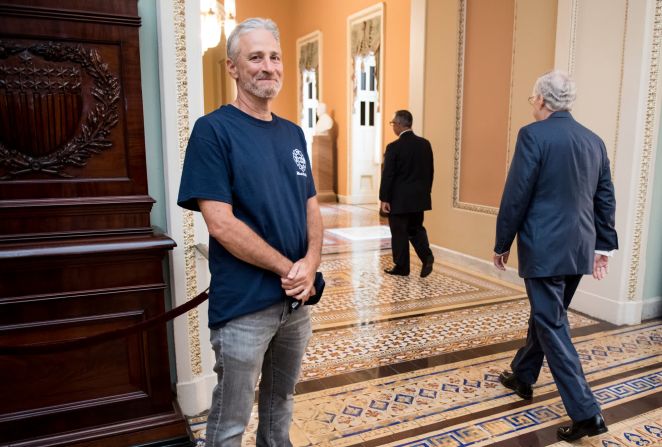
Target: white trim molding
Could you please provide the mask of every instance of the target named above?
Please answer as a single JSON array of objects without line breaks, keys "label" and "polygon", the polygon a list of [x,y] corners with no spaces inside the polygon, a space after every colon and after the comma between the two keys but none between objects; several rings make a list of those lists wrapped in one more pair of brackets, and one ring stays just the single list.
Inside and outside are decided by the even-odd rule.
[{"label": "white trim molding", "polygon": [[448,249],[431,243],[430,247],[435,257],[435,261],[444,261],[482,274],[486,276],[490,276],[517,286],[524,287],[523,279],[519,277],[517,269],[507,266],[505,271],[498,270],[492,262],[463,253]]},{"label": "white trim molding", "polygon": [[[379,74],[377,87],[378,103],[378,108],[381,112],[382,119],[374,123],[376,133],[380,142],[384,131],[383,121],[384,113],[384,82],[385,30],[385,6],[382,1],[369,7],[347,16],[346,29],[346,54],[347,98],[347,169],[346,190],[349,194],[344,197],[350,200],[359,200],[346,203],[377,203],[381,169],[376,169],[377,176],[372,176],[372,189],[376,192],[368,194],[358,194],[353,187],[353,183],[360,183],[360,179],[355,179],[357,168],[355,164],[355,149],[353,145],[352,123],[354,98],[354,85],[352,81],[354,72],[354,64],[352,58],[352,27],[356,24],[377,17],[381,17],[380,32],[379,67]],[[366,202],[367,198],[373,197],[371,202]],[[341,195],[338,200],[342,200]]]},{"label": "white trim molding", "polygon": [[424,114],[425,82],[425,67],[427,0],[411,0],[410,15],[410,35],[409,52],[410,56],[409,65],[409,109],[414,118],[412,127],[415,133],[423,136]]},{"label": "white trim molding", "polygon": [[[650,229],[647,224],[652,206],[653,163],[660,123],[660,51],[662,47],[662,0],[618,0],[608,9],[601,2],[589,0],[558,0],[556,55],[555,66],[570,71],[578,84],[578,99],[572,113],[581,122],[602,136],[608,146],[614,177],[616,200],[616,226],[619,236],[619,249],[610,261],[610,275],[600,282],[586,277],[580,285],[572,307],[588,314],[616,324],[636,324],[656,309],[657,301],[643,300],[644,265]],[[596,65],[589,55],[600,58],[601,63]],[[606,98],[604,92],[613,92]]]},{"label": "white trim molding", "polygon": [[299,122],[302,112],[301,84],[300,61],[300,48],[304,45],[308,43],[317,41],[318,45],[318,64],[317,79],[316,79],[318,91],[318,102],[323,102],[323,77],[322,73],[323,69],[323,35],[320,30],[316,30],[301,37],[296,40],[296,60],[297,82],[297,123]]},{"label": "white trim molding", "polygon": [[[203,114],[202,49],[198,31],[200,27],[199,0],[171,0],[157,3],[157,15],[159,46],[159,69],[163,138],[164,169],[168,234],[176,241],[177,247],[170,253],[170,283],[174,305],[180,305],[193,297],[208,286],[207,261],[195,250],[196,238],[206,239],[207,234],[199,213],[186,212],[176,205],[183,160],[190,131],[196,119]],[[178,401],[183,413],[187,415],[196,415],[209,408],[213,386],[209,383],[215,380],[213,353],[207,341],[208,336],[206,304],[173,321],[174,330]]]}]

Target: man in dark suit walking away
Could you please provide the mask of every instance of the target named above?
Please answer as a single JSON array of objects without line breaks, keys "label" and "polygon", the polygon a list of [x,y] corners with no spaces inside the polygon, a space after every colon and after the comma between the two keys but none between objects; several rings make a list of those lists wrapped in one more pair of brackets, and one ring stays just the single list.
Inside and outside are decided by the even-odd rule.
[{"label": "man in dark suit walking away", "polygon": [[420,273],[420,277],[426,277],[432,272],[434,260],[430,247],[426,231],[423,226],[424,210],[431,210],[431,190],[433,179],[433,154],[429,141],[414,134],[411,128],[413,120],[411,113],[406,110],[398,110],[390,123],[399,139],[387,145],[379,194],[381,211],[389,214],[389,222],[392,238],[393,268],[385,270],[386,274],[408,276],[410,271],[409,246],[410,240],[423,265]]},{"label": "man in dark suit walking away", "polygon": [[606,276],[609,257],[618,246],[615,228],[615,199],[608,158],[604,143],[598,136],[574,120],[569,111],[575,98],[575,82],[561,71],[552,71],[538,78],[530,100],[536,121],[520,129],[497,219],[494,265],[504,271],[513,239],[518,236],[519,275],[524,278],[531,309],[526,345],[517,352],[511,364],[512,373],[505,370],[500,377],[501,383],[524,399],[532,399],[532,384],[536,383],[545,356],[572,425],[559,428],[556,435],[562,440],[573,441],[587,435],[594,436],[608,431],[599,406],[587,383],[576,351],[571,341],[567,313],[567,309],[583,275],[592,273],[598,281]]}]

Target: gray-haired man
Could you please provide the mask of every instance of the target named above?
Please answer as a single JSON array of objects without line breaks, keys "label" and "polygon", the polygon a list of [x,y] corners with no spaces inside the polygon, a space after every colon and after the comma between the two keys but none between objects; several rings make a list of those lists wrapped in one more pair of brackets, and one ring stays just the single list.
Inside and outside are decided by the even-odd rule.
[{"label": "gray-haired man", "polygon": [[512,241],[518,236],[519,273],[524,279],[531,307],[531,313],[526,344],[517,353],[511,364],[512,372],[503,372],[500,377],[501,383],[526,400],[533,398],[531,385],[536,382],[545,357],[573,425],[558,429],[558,437],[570,442],[587,435],[593,436],[607,431],[599,406],[587,383],[576,351],[570,337],[567,309],[583,275],[592,273],[596,279],[603,279],[611,251],[619,248],[615,228],[615,200],[608,159],[604,143],[598,136],[574,120],[569,111],[575,98],[575,84],[565,73],[554,71],[541,76],[535,83],[533,94],[529,99],[535,121],[520,130],[497,218],[494,265],[504,271]]},{"label": "gray-haired man", "polygon": [[253,407],[255,386],[260,375],[257,446],[290,447],[289,433],[292,417],[293,394],[305,349],[311,334],[309,307],[300,305],[295,311],[286,296],[305,303],[315,292],[314,282],[321,255],[322,223],[303,133],[298,126],[271,113],[271,102],[280,90],[283,71],[278,29],[270,19],[250,19],[241,23],[228,38],[228,72],[236,80],[238,93],[236,100],[199,119],[196,123],[188,144],[178,200],[179,205],[202,213],[209,230],[211,284],[209,303],[209,322],[212,343],[216,356],[215,370],[218,376],[207,423],[206,446],[239,446]]}]

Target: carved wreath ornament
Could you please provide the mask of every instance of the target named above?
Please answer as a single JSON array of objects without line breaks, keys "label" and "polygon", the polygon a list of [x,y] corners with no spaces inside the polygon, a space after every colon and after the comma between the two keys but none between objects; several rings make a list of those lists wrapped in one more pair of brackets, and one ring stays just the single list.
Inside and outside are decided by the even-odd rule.
[{"label": "carved wreath ornament", "polygon": [[[20,111],[7,106],[9,99],[32,94],[32,102],[44,101],[44,91],[52,94],[69,95],[68,103],[73,110],[61,111],[59,117],[64,120],[64,113],[75,114],[80,113],[81,91],[80,66],[95,82],[88,92],[94,99],[85,118],[78,127],[79,116],[75,116],[69,134],[61,136],[59,140],[50,139],[44,147],[35,148],[35,141],[40,142],[39,131],[48,133],[55,124],[50,117],[41,129],[34,129],[27,142],[23,137],[0,136],[0,164],[7,168],[1,179],[9,179],[29,173],[45,173],[67,178],[72,178],[64,170],[69,166],[84,167],[91,156],[111,147],[112,143],[107,137],[120,118],[118,112],[120,92],[119,80],[110,71],[96,50],[54,42],[48,42],[30,46],[24,46],[0,40],[0,61],[17,55],[21,62],[20,66],[0,66],[0,95],[5,95],[4,105],[8,108],[0,111],[3,120],[8,119],[9,114],[14,114],[13,120],[21,119]],[[32,64],[33,55],[50,62],[70,62],[77,66],[50,65],[37,67]],[[32,145],[31,149],[17,145],[17,141]],[[22,128],[28,127],[27,123],[19,123]],[[3,129],[11,128],[4,123]],[[13,133],[20,129],[9,129]]]}]

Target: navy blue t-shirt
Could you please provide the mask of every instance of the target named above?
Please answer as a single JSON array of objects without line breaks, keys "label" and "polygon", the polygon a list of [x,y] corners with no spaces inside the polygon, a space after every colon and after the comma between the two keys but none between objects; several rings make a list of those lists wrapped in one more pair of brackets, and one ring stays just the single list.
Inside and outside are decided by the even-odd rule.
[{"label": "navy blue t-shirt", "polygon": [[[294,262],[304,257],[307,251],[307,200],[316,194],[302,130],[293,123],[272,114],[271,122],[257,119],[230,105],[226,105],[197,120],[188,143],[179,192],[178,205],[190,210],[199,211],[198,199],[208,199],[231,204],[235,217],[245,223],[272,247]],[[214,237],[209,238],[209,263],[211,274],[209,309],[209,327],[216,328],[236,317],[266,308],[282,300],[284,296],[279,275],[247,263],[233,256]]]}]

